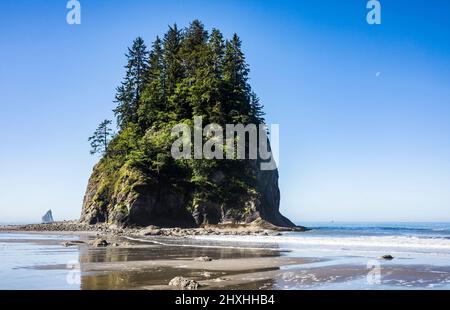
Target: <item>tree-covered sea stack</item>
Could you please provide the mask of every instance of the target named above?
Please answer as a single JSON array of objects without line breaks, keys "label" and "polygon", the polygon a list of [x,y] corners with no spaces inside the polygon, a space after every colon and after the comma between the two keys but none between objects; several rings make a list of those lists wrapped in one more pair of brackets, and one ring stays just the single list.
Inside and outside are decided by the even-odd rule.
[{"label": "tree-covered sea stack", "polygon": [[[193,127],[194,116],[201,116],[204,124],[260,124],[264,122],[262,108],[257,97],[252,91],[248,81],[249,70],[242,51],[240,38],[236,34],[229,40],[225,40],[219,30],[213,29],[209,34],[198,20],[192,22],[188,28],[181,30],[174,24],[162,38],[157,37],[149,52],[142,38],[136,39],[127,54],[126,75],[122,83],[117,89],[115,114],[117,118],[118,132],[113,137],[105,127],[108,123],[103,122],[102,126],[90,140],[102,156],[91,175],[85,196],[81,218],[83,222],[92,224],[104,222],[124,226],[130,225],[141,226],[156,225],[164,227],[195,227],[204,224],[235,223],[248,223],[260,218],[278,226],[293,226],[292,222],[279,213],[280,196],[277,170],[261,170],[258,164],[260,160],[244,159],[220,160],[216,159],[174,159],[171,155],[172,144],[176,138],[171,135],[171,129],[176,125],[182,123]],[[102,142],[108,141],[105,149]]]}]

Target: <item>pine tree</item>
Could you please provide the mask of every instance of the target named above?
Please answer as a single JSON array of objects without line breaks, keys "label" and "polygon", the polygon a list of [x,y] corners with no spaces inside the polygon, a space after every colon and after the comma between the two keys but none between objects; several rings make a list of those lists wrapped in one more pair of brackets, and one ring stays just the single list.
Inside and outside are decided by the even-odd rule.
[{"label": "pine tree", "polygon": [[207,50],[207,46],[208,34],[203,25],[200,21],[194,20],[185,31],[179,53],[178,53],[183,74],[183,78],[177,84],[173,96],[171,96],[170,101],[171,106],[173,106],[175,115],[177,120],[188,119],[192,117],[192,110],[198,115],[201,115],[203,110],[203,102],[195,95],[199,93],[195,91],[196,85],[199,79],[198,76],[200,71],[203,67],[201,61],[205,59],[204,56]]},{"label": "pine tree", "polygon": [[146,78],[148,73],[149,63],[148,57],[149,53],[145,44],[142,38],[138,37],[133,43],[132,49],[129,49],[127,57],[128,57],[129,61],[127,68],[131,79],[134,85],[134,97],[136,102],[137,102],[146,82]]},{"label": "pine tree", "polygon": [[184,47],[191,50],[191,51],[195,51],[197,47],[204,45],[207,42],[208,38],[208,33],[205,29],[203,23],[198,20],[194,20],[186,30],[186,34],[184,40]]},{"label": "pine tree", "polygon": [[91,150],[90,152],[92,155],[97,154],[105,155],[107,152],[108,146],[112,138],[112,130],[110,126],[112,122],[111,120],[105,120],[100,123],[98,127],[92,136],[88,140],[91,146]]},{"label": "pine tree", "polygon": [[129,123],[132,121],[134,112],[133,109],[134,101],[132,83],[125,79],[121,86],[117,87],[116,91],[115,100],[114,102],[117,103],[117,107],[113,110],[117,120],[117,126],[122,129]]},{"label": "pine tree", "polygon": [[182,64],[187,78],[194,78],[197,68],[199,68],[201,64],[200,61],[202,54],[205,50],[208,37],[208,32],[204,29],[204,25],[198,20],[194,20],[186,30],[186,32],[181,50]]},{"label": "pine tree", "polygon": [[166,92],[167,96],[172,96],[175,90],[176,84],[180,82],[183,76],[183,72],[182,67],[180,61],[179,53],[183,36],[182,37],[182,32],[178,29],[175,23],[168,31],[164,36],[163,45],[163,57],[165,69],[166,79]]},{"label": "pine tree", "polygon": [[212,58],[211,61],[214,73],[217,78],[221,78],[223,71],[223,65],[225,50],[225,46],[222,33],[218,29],[213,29],[211,35],[209,39],[209,46],[211,50],[211,54]]},{"label": "pine tree", "polygon": [[154,122],[158,119],[161,114],[165,114],[166,110],[166,98],[165,75],[163,57],[162,42],[158,36],[152,46],[152,50],[150,53],[148,72],[146,79],[146,83],[138,110],[138,123],[144,131],[153,125]]},{"label": "pine tree", "polygon": [[141,94],[145,85],[149,66],[148,61],[148,53],[147,48],[142,38],[139,37],[134,40],[132,47],[128,49],[127,58],[126,75],[121,85],[117,88],[117,92],[115,97],[115,101],[118,105],[114,110],[117,120],[118,127],[122,129],[130,122],[137,122],[137,114],[138,106]]},{"label": "pine tree", "polygon": [[238,36],[234,33],[232,40],[226,42],[224,61],[224,79],[226,86],[225,92],[227,105],[225,110],[227,114],[229,114],[231,119],[228,121],[242,123],[246,123],[250,120],[246,116],[250,114],[250,100],[251,90],[248,84],[248,75],[249,71],[247,63],[246,63],[244,54],[241,49],[241,41]]},{"label": "pine tree", "polygon": [[155,80],[163,80],[164,68],[163,57],[162,42],[158,35],[155,41],[152,46],[152,49],[150,53],[148,73],[147,82]]},{"label": "pine tree", "polygon": [[263,124],[265,121],[264,117],[265,113],[263,111],[263,105],[261,105],[259,97],[253,92],[251,93],[250,110],[250,115],[249,117],[251,122],[255,124]]},{"label": "pine tree", "polygon": [[240,38],[234,33],[232,40],[226,42],[226,46],[224,66],[225,66],[225,74],[224,78],[236,87],[241,87],[243,91],[248,89],[248,83],[247,85],[249,71],[248,66],[246,63],[244,54],[241,49],[242,44]]},{"label": "pine tree", "polygon": [[223,69],[224,63],[225,45],[222,33],[218,29],[213,29],[210,36],[208,44],[209,48],[208,60],[205,67],[208,68],[208,78],[210,102],[209,115],[210,113],[210,121],[223,124],[226,120],[223,116],[223,104],[224,99],[223,94]]}]

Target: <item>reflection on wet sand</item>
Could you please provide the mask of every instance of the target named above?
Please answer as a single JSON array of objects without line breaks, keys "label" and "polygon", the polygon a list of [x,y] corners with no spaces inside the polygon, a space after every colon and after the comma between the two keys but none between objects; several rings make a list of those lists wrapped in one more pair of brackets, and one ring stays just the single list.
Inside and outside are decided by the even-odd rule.
[{"label": "reflection on wet sand", "polygon": [[[208,286],[220,286],[219,282],[226,282],[228,276],[236,276],[242,273],[251,273],[278,269],[283,263],[274,261],[280,258],[280,253],[271,249],[256,249],[184,246],[177,244],[171,246],[155,244],[144,242],[128,241],[127,246],[103,248],[80,247],[79,252],[81,275],[81,283],[80,288],[84,290],[103,289],[134,289],[145,288],[149,289],[168,288],[167,283],[176,276],[182,276],[205,282],[211,281],[217,284]],[[211,257],[211,262],[195,261],[196,257]],[[286,263],[298,263],[299,260],[287,259]],[[266,287],[270,289],[270,285],[265,281]],[[236,266],[230,268],[230,264]]]}]

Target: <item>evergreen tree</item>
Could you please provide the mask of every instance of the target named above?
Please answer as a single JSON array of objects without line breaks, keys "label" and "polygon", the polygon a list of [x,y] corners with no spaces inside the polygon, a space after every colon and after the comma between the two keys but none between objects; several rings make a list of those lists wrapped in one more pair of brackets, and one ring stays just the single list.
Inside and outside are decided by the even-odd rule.
[{"label": "evergreen tree", "polygon": [[224,65],[224,77],[231,85],[244,91],[248,90],[248,83],[247,85],[249,71],[248,66],[246,63],[244,54],[241,49],[242,44],[240,38],[234,33],[232,40],[226,42],[226,47]]},{"label": "evergreen tree", "polygon": [[148,73],[149,63],[148,57],[149,53],[145,44],[142,38],[138,37],[133,43],[132,49],[129,49],[127,57],[128,57],[129,61],[127,68],[128,72],[130,78],[133,83],[134,89],[135,94],[134,95],[135,101],[137,102],[146,82],[146,78]]},{"label": "evergreen tree", "polygon": [[207,44],[202,47],[198,54],[197,65],[195,77],[192,82],[190,102],[195,115],[202,115],[207,122],[224,123],[222,104],[223,83],[222,79],[223,67],[224,45],[223,37],[219,30],[214,29],[208,39]]},{"label": "evergreen tree", "polygon": [[251,122],[255,124],[263,124],[265,121],[264,117],[265,113],[263,111],[263,106],[261,105],[259,97],[253,92],[251,94],[250,110],[250,114],[249,117]]},{"label": "evergreen tree", "polygon": [[150,127],[159,118],[157,117],[166,112],[166,97],[165,76],[163,58],[162,42],[158,36],[153,45],[150,54],[148,72],[146,79],[146,83],[145,87],[138,110],[138,122],[144,131]]},{"label": "evergreen tree", "polygon": [[209,98],[210,100],[209,107],[210,121],[221,124],[225,123],[223,104],[224,99],[223,92],[223,69],[224,63],[225,45],[222,33],[218,29],[213,29],[210,36],[208,46],[209,44],[209,53],[206,68],[208,68],[208,77],[207,77],[210,90]]},{"label": "evergreen tree", "polygon": [[223,63],[224,59],[223,59],[225,52],[225,46],[222,33],[218,29],[213,29],[211,35],[209,39],[209,46],[211,50],[211,61],[214,73],[217,78],[221,78],[223,71]]},{"label": "evergreen tree", "polygon": [[149,66],[148,61],[148,53],[147,48],[142,38],[139,37],[134,40],[132,47],[128,49],[127,58],[126,75],[121,85],[117,88],[117,92],[115,97],[115,101],[118,105],[114,110],[117,120],[118,127],[122,129],[130,122],[137,122],[137,113],[139,100],[145,84]]},{"label": "evergreen tree", "polygon": [[108,146],[112,138],[112,130],[110,126],[112,122],[111,120],[105,120],[100,123],[98,127],[92,136],[88,140],[91,146],[91,150],[90,152],[92,155],[97,154],[106,155]]},{"label": "evergreen tree", "polygon": [[213,29],[211,33],[211,37],[209,39],[209,46],[211,50],[212,59],[211,60],[214,73],[217,78],[221,78],[222,77],[223,69],[223,57],[225,54],[225,44],[223,40],[223,36],[221,32],[217,29]]},{"label": "evergreen tree", "polygon": [[170,99],[170,102],[174,109],[176,120],[189,119],[192,117],[192,111],[195,111],[195,115],[203,115],[203,103],[201,99],[199,101],[198,90],[198,76],[200,72],[204,67],[202,62],[207,49],[208,34],[203,25],[200,21],[194,20],[186,30],[182,40],[180,50],[178,54],[183,72],[183,77],[176,86],[174,94]]},{"label": "evergreen tree", "polygon": [[198,20],[194,20],[186,30],[186,33],[183,42],[181,50],[182,64],[187,78],[192,78],[195,76],[196,70],[201,65],[200,60],[202,55],[205,51],[206,45],[208,38],[208,32],[204,29],[204,25]]},{"label": "evergreen tree", "polygon": [[241,49],[241,41],[238,36],[234,33],[232,40],[226,42],[224,61],[224,68],[225,96],[226,106],[225,111],[230,117],[228,121],[240,123],[246,123],[250,121],[248,116],[251,113],[250,108],[251,90],[248,84],[248,75],[249,71],[248,66],[246,63],[244,54]]},{"label": "evergreen tree", "polygon": [[132,84],[126,77],[125,80],[116,90],[115,101],[113,102],[117,103],[117,107],[113,111],[116,116],[117,122],[117,126],[122,129],[129,123],[132,122],[133,118],[134,110],[133,112],[134,100]]},{"label": "evergreen tree", "polygon": [[186,30],[186,34],[184,40],[184,47],[189,50],[190,50],[195,53],[196,48],[203,45],[207,42],[208,38],[208,33],[205,29],[203,23],[198,20],[194,20]]},{"label": "evergreen tree", "polygon": [[163,42],[163,60],[165,68],[166,80],[166,92],[167,96],[172,96],[176,88],[176,84],[180,82],[183,76],[183,72],[182,67],[180,61],[179,53],[183,36],[182,37],[182,32],[178,29],[176,23],[170,27],[167,33],[165,34]]}]

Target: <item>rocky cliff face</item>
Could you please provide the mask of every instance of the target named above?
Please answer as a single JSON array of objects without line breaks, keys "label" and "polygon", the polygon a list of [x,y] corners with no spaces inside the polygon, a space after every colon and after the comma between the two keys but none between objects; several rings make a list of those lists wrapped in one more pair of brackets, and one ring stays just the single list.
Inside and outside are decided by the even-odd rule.
[{"label": "rocky cliff face", "polygon": [[[94,169],[86,190],[81,217],[82,222],[92,224],[105,222],[122,226],[143,226],[154,225],[164,227],[195,227],[205,224],[238,223],[247,223],[261,219],[280,227],[291,227],[295,225],[279,212],[280,194],[278,183],[278,170],[264,171],[255,170],[257,183],[256,192],[244,195],[238,200],[232,203],[219,201],[200,200],[193,197],[193,191],[188,187],[175,187],[162,180],[156,180],[144,175],[141,171],[127,167],[121,167],[120,178],[117,182],[112,193],[106,190],[105,178],[101,162]],[[219,171],[212,176],[212,181],[219,183],[226,182],[226,173]]]}]

